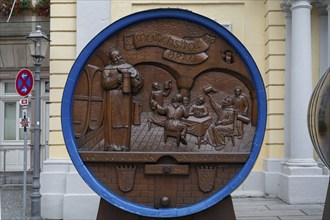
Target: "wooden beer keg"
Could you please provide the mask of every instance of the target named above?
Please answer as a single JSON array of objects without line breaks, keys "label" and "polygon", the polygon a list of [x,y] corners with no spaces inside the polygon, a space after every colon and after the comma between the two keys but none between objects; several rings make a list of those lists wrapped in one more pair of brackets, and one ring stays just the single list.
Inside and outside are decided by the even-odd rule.
[{"label": "wooden beer keg", "polygon": [[119,20],[110,25],[93,38],[81,52],[70,71],[63,95],[62,104],[62,123],[63,133],[68,152],[77,170],[86,183],[106,202],[126,212],[141,216],[157,218],[174,218],[197,214],[211,208],[229,196],[247,177],[257,158],[262,145],[266,123],[266,94],[261,75],[251,55],[238,39],[228,30],[213,20],[190,11],[178,9],[154,9],[133,14]]}]

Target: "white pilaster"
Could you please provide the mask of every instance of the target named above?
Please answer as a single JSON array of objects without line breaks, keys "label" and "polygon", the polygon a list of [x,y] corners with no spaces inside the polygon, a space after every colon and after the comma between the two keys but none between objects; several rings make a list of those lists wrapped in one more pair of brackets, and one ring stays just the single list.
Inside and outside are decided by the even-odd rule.
[{"label": "white pilaster", "polygon": [[282,8],[285,13],[285,18],[286,24],[285,22],[286,27],[285,32],[285,41],[286,45],[285,52],[285,94],[284,102],[285,100],[284,118],[285,122],[284,129],[284,138],[285,138],[284,142],[285,158],[289,158],[290,140],[290,86],[290,82],[291,60],[291,37],[292,21],[292,17],[291,13],[290,6],[288,3],[284,2],[280,4]]},{"label": "white pilaster", "polygon": [[264,190],[266,195],[272,197],[278,197],[279,193],[279,186],[280,176],[282,168],[282,164],[283,160],[282,158],[266,158],[264,161],[263,169],[264,175]]},{"label": "white pilaster", "polygon": [[279,197],[285,201],[292,204],[318,202],[324,202],[327,187],[328,177],[322,174],[322,170],[315,161],[313,157],[313,146],[310,139],[307,122],[307,113],[309,101],[312,91],[312,78],[311,35],[311,0],[293,0],[291,7],[292,16],[291,39],[291,62],[289,76],[289,89],[289,97],[290,103],[285,102],[289,107],[289,118],[285,120],[289,120],[289,140],[290,144],[286,153],[288,154],[285,162],[283,163],[279,181]]},{"label": "white pilaster", "polygon": [[327,8],[328,16],[328,21],[327,25],[328,23],[328,29],[327,27],[328,32],[327,39],[328,45],[327,43],[328,49],[328,60],[327,58],[328,62],[328,67],[330,67],[330,18],[329,13],[330,15],[329,11],[330,13],[330,2],[326,3],[328,4]]},{"label": "white pilaster", "polygon": [[319,51],[320,49],[319,55],[320,59],[319,63],[320,67],[320,79],[322,76],[328,68],[329,64],[330,64],[328,60],[328,52],[329,48],[328,43],[328,16],[327,5],[320,3],[318,3],[317,7],[319,12],[319,16],[320,42]]},{"label": "white pilaster", "polygon": [[110,13],[111,9],[110,6],[111,0],[96,1],[94,0],[86,0],[82,1],[76,1],[77,7],[76,6],[77,14],[77,29],[76,34],[77,42],[76,51],[77,57],[81,51],[87,44],[91,40],[101,31],[110,24]]},{"label": "white pilaster", "polygon": [[242,184],[236,189],[231,194],[231,196],[236,197],[258,197],[265,196],[265,189],[264,191],[265,185],[265,176],[263,172],[261,171],[253,171],[249,173],[249,174]]},{"label": "white pilaster", "polygon": [[310,0],[294,0],[291,7],[292,15],[292,32],[291,51],[290,96],[290,140],[291,140],[289,153],[288,166],[300,166],[300,162],[305,166],[315,166],[316,164],[313,158],[313,147],[309,135],[307,123],[307,111],[310,97],[312,93],[312,68],[311,45],[311,7]]}]

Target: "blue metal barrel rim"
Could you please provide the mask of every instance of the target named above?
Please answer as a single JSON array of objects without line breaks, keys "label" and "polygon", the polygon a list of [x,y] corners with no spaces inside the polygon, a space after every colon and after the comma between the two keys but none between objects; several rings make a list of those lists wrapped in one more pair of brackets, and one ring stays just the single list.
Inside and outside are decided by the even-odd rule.
[{"label": "blue metal barrel rim", "polygon": [[[235,190],[245,179],[251,171],[260,151],[265,133],[267,113],[266,105],[266,93],[261,75],[251,55],[240,41],[231,33],[225,28],[211,19],[187,10],[166,8],[168,9],[156,9],[144,11],[132,14],[121,19],[115,22],[103,30],[90,41],[80,54],[73,65],[70,72],[64,89],[62,101],[61,114],[62,129],[65,142],[71,159],[79,174],[90,187],[100,196],[113,205],[126,211],[139,215],[150,217],[166,217],[171,218],[194,214],[204,210],[214,205],[219,202]],[[257,98],[257,108],[258,116],[255,134],[249,158],[242,168],[227,185],[214,194],[202,201],[186,207],[176,208],[157,209],[131,202],[119,196],[108,189],[101,183],[94,176],[85,165],[78,152],[72,125],[72,102],[79,75],[82,69],[95,50],[108,38],[120,30],[135,23],[155,19],[161,19],[163,18],[172,18],[186,20],[200,25],[213,31],[226,41],[237,51],[247,67],[251,75]]]}]

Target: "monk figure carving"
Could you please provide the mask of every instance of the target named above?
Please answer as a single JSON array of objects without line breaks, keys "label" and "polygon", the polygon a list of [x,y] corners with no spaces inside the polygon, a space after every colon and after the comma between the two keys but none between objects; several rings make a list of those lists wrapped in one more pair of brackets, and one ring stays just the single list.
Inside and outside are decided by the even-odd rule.
[{"label": "monk figure carving", "polygon": [[126,62],[120,51],[116,49],[112,49],[109,54],[110,58],[110,64],[104,68],[102,85],[106,92],[105,97],[104,131],[104,149],[108,151],[126,151],[130,150],[131,125],[132,123],[132,94],[136,93],[143,87],[143,79],[138,70],[134,68],[134,66]]},{"label": "monk figure carving", "polygon": [[216,122],[212,123],[207,130],[204,138],[210,145],[214,146],[216,150],[220,150],[224,149],[225,145],[225,136],[228,135],[233,134],[234,132],[235,113],[234,111],[232,98],[228,96],[224,98],[221,102],[221,104],[217,103],[215,99],[212,95],[211,93],[207,93],[208,96],[212,107],[217,115],[217,119]]}]

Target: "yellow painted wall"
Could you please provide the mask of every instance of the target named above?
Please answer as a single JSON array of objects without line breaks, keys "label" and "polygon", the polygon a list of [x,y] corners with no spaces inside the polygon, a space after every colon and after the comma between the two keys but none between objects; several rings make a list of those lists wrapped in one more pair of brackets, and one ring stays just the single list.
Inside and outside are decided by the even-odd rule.
[{"label": "yellow painted wall", "polygon": [[76,0],[51,0],[51,21],[50,26],[51,30],[50,35],[51,42],[50,45],[50,112],[49,127],[50,131],[49,138],[49,157],[59,159],[68,158],[68,154],[64,142],[63,138],[60,118],[62,94],[68,74],[75,60],[76,54]]},{"label": "yellow painted wall", "polygon": [[280,7],[281,0],[267,0],[265,3],[264,19],[265,47],[264,57],[265,67],[264,71],[265,75],[264,79],[267,96],[267,126],[263,149],[256,165],[259,169],[262,169],[262,158],[284,158],[284,95],[285,54],[285,19],[283,10]]}]

